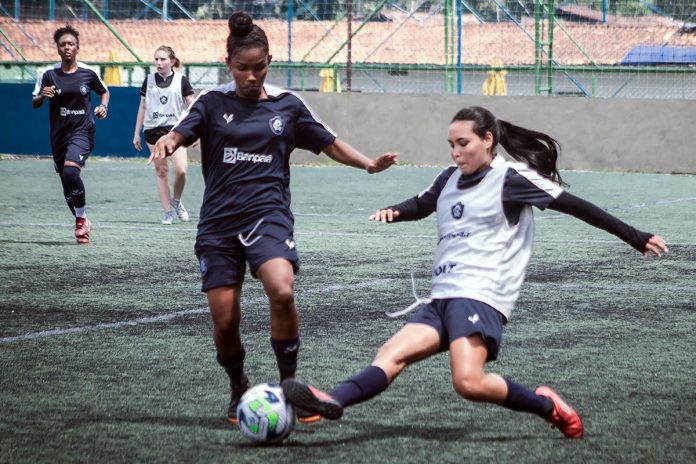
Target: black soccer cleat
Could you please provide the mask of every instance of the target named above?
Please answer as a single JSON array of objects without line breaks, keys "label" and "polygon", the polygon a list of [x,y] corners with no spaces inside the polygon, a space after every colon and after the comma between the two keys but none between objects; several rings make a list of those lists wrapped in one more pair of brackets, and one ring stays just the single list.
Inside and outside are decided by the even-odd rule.
[{"label": "black soccer cleat", "polygon": [[328,394],[317,389],[294,378],[287,378],[281,384],[287,401],[297,408],[303,410],[307,413],[317,414],[327,419],[335,420],[341,418],[343,411],[342,405],[335,400]]},{"label": "black soccer cleat", "polygon": [[230,402],[228,410],[227,417],[228,421],[233,424],[238,424],[237,413],[237,408],[242,397],[245,392],[250,388],[250,384],[248,378],[244,375],[240,384],[236,385],[230,384]]}]

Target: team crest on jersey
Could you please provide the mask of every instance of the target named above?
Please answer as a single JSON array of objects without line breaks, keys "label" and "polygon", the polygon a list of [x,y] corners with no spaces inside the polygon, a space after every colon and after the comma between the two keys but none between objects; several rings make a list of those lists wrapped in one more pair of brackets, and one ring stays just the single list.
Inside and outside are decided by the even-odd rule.
[{"label": "team crest on jersey", "polygon": [[160,96],[159,100],[161,104],[166,104],[168,101],[168,97],[164,95]]},{"label": "team crest on jersey", "polygon": [[85,85],[81,85],[80,87],[80,91],[82,95],[87,95],[89,93],[89,89]]},{"label": "team crest on jersey", "polygon": [[283,119],[279,116],[275,116],[269,120],[269,124],[272,131],[275,135],[281,135],[284,129],[285,125],[285,123]]},{"label": "team crest on jersey", "polygon": [[452,216],[453,218],[458,220],[459,219],[463,216],[464,206],[461,202],[457,202],[456,204],[452,206],[451,211]]}]

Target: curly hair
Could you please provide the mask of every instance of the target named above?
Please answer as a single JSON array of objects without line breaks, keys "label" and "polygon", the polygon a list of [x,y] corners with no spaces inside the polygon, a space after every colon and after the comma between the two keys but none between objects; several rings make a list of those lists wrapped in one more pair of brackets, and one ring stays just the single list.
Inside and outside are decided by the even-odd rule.
[{"label": "curly hair", "polygon": [[55,31],[53,36],[54,42],[58,45],[61,37],[66,34],[72,34],[76,39],[77,44],[79,47],[79,32],[69,24],[67,24],[64,26],[59,28]]}]

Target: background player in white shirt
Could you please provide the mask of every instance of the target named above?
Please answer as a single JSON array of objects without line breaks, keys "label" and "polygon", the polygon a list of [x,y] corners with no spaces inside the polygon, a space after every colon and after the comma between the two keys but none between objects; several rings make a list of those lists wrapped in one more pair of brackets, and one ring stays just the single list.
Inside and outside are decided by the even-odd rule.
[{"label": "background player in white shirt", "polygon": [[[172,131],[158,141],[150,159],[161,159],[200,138],[202,166],[205,188],[196,241],[196,249],[202,277],[202,290],[206,292],[213,321],[217,360],[229,375],[231,391],[228,419],[236,423],[236,408],[240,397],[251,385],[244,370],[245,351],[240,336],[240,300],[247,263],[253,276],[261,281],[270,304],[271,342],[276,358],[281,380],[295,376],[300,341],[298,316],[294,299],[294,274],[299,268],[299,259],[294,238],[294,218],[290,208],[290,154],[297,147],[318,153],[323,152],[336,161],[374,173],[384,170],[396,162],[396,154],[385,154],[371,160],[341,140],[316,117],[299,97],[293,93],[264,84],[271,60],[267,36],[246,13],[236,12],[229,19],[230,33],[227,40],[227,64],[235,81],[200,94]],[[320,419],[297,412],[300,420],[306,422]]]},{"label": "background player in white shirt", "polygon": [[[140,90],[141,98],[136,120],[133,144],[139,152],[142,148],[140,132],[143,128],[146,142],[151,153],[159,138],[169,132],[176,123],[185,109],[192,103],[194,92],[186,77],[181,73],[176,73],[173,68],[180,68],[181,64],[171,47],[163,45],[156,49],[154,56],[155,71],[146,77]],[[189,215],[181,200],[186,180],[187,168],[187,149],[181,146],[170,158],[174,169],[174,177],[171,191],[169,185],[169,167],[166,159],[158,159],[154,161],[159,199],[164,211],[162,224],[169,225],[173,222],[172,207],[180,220],[185,222],[189,221]]]},{"label": "background player in white shirt", "polygon": [[94,147],[95,127],[91,107],[91,92],[95,91],[101,98],[100,104],[94,109],[94,114],[100,119],[106,118],[110,94],[106,86],[97,73],[83,63],[76,61],[79,50],[79,32],[69,25],[56,29],[54,39],[61,62],[46,70],[38,77],[32,99],[32,107],[37,108],[41,107],[45,99],[49,98],[50,137],[55,170],[60,176],[66,202],[75,218],[75,236],[78,243],[82,244],[89,243],[92,225],[87,217],[85,188],[81,176],[81,170]]},{"label": "background player in white shirt", "polygon": [[[502,336],[502,328],[509,318],[516,302],[531,253],[533,237],[532,205],[542,209],[549,208],[569,214],[616,235],[642,253],[659,256],[668,250],[662,237],[637,230],[595,206],[563,190],[561,177],[556,167],[558,143],[548,135],[519,127],[495,118],[487,109],[473,106],[457,112],[449,127],[448,140],[455,165],[445,169],[428,188],[416,196],[397,205],[379,210],[368,219],[386,223],[421,219],[436,211],[438,224],[438,243],[432,271],[432,288],[429,300],[420,300],[421,306],[405,326],[380,348],[371,366],[326,393],[295,379],[286,379],[282,385],[288,400],[296,406],[331,419],[339,419],[345,407],[370,399],[380,393],[409,365],[443,351],[449,351],[453,386],[457,393],[468,400],[498,404],[510,409],[537,414],[559,429],[567,438],[583,437],[583,424],[578,414],[550,387],[542,386],[532,391],[510,379],[485,371],[486,362],[496,360]],[[519,162],[507,162],[496,151],[497,144],[502,145],[510,156]]]}]

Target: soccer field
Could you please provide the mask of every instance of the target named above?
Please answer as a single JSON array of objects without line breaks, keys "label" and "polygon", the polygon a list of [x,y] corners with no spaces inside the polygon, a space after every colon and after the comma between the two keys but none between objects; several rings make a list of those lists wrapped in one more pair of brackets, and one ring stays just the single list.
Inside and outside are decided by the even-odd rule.
[{"label": "soccer field", "polygon": [[[89,214],[94,226],[90,245],[75,245],[70,214],[63,201],[60,183],[49,159],[0,160],[0,463],[70,462],[401,463],[442,462],[692,462],[696,453],[696,176],[563,172],[572,192],[603,207],[635,227],[664,236],[671,250],[663,259],[645,258],[616,238],[561,213],[536,211],[537,242],[519,304],[505,330],[500,357],[488,369],[530,386],[550,384],[574,406],[585,422],[585,439],[568,440],[538,417],[462,400],[452,389],[446,353],[410,367],[378,398],[346,410],[342,420],[298,426],[281,446],[254,446],[224,420],[229,397],[226,376],[215,360],[210,321],[193,248],[203,188],[200,166],[191,165],[184,200],[193,221],[163,227],[152,167],[139,160],[90,160],[84,172]],[[385,316],[412,303],[410,272],[414,272],[419,296],[428,296],[431,262],[436,244],[435,217],[417,222],[387,225],[366,221],[372,211],[412,196],[427,187],[441,169],[432,167],[397,167],[372,176],[348,167],[327,166],[292,168],[293,209],[302,268],[295,283],[302,338],[298,376],[324,389],[369,365],[378,347],[406,321]],[[277,370],[271,346],[267,304],[259,283],[249,276],[244,288],[242,332],[251,383],[277,381]]]}]

